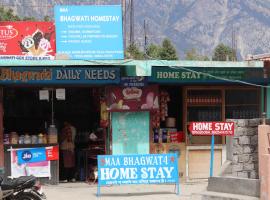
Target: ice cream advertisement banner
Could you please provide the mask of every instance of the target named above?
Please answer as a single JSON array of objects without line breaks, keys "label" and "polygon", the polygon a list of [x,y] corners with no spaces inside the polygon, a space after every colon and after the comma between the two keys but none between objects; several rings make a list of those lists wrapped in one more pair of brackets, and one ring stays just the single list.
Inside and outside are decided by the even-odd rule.
[{"label": "ice cream advertisement banner", "polygon": [[11,176],[12,178],[16,178],[22,176],[26,176],[33,175],[37,177],[51,177],[50,161],[45,160],[45,161],[34,162],[32,163],[27,162],[20,164],[19,161],[18,157],[19,157],[16,149],[11,149],[10,154],[11,152]]},{"label": "ice cream advertisement banner", "polygon": [[55,27],[53,22],[39,22],[21,21],[16,22],[0,22],[0,59],[5,59],[28,60],[53,60],[55,56]]},{"label": "ice cream advertisement banner", "polygon": [[165,184],[172,183],[179,184],[178,169],[178,163],[177,154],[137,154],[135,155],[102,155],[98,156],[98,174],[99,180],[98,182],[99,186],[105,185],[118,184]]},{"label": "ice cream advertisement banner", "polygon": [[111,111],[130,111],[151,110],[155,110],[159,109],[158,87],[154,85],[150,85],[152,86],[140,87],[112,87],[108,89],[109,94],[108,95],[107,101],[108,110]]}]

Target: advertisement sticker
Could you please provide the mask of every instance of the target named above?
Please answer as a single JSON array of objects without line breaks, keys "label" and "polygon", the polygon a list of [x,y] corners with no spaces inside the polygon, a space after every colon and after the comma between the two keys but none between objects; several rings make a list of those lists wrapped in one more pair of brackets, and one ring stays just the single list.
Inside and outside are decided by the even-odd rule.
[{"label": "advertisement sticker", "polygon": [[55,27],[53,22],[42,22],[20,21],[15,22],[0,22],[0,59],[31,60],[53,60],[55,56]]}]

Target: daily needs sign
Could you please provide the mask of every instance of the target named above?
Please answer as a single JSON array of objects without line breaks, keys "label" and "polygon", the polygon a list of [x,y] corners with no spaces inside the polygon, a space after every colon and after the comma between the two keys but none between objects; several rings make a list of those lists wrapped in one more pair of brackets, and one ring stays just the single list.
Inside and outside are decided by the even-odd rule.
[{"label": "daily needs sign", "polygon": [[68,55],[70,59],[92,60],[107,59],[124,59],[122,28],[122,11],[120,5],[113,5],[111,6],[55,6],[54,13],[55,11],[56,39],[57,54],[64,54]]},{"label": "daily needs sign", "polygon": [[52,68],[46,67],[2,67],[0,70],[0,84],[115,84],[120,82],[120,69],[112,67],[100,68],[96,68],[88,67],[90,68],[82,67],[77,67],[73,68],[69,67],[50,67]]},{"label": "daily needs sign", "polygon": [[234,122],[191,122],[189,126],[189,131],[190,131],[192,135],[202,135],[200,136],[207,135],[220,135],[233,136],[234,134]]},{"label": "daily needs sign", "polygon": [[137,155],[104,155],[98,156],[98,175],[99,179],[98,184],[100,185],[117,184],[159,184],[174,183],[179,184],[178,173],[178,163],[177,154],[141,154]]}]

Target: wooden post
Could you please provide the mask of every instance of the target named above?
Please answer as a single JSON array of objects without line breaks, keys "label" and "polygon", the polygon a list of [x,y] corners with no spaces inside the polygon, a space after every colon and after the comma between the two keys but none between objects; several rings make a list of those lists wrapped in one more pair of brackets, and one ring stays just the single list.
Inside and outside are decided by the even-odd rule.
[{"label": "wooden post", "polygon": [[4,88],[0,87],[0,169],[3,168],[4,168],[4,152],[3,137],[3,116],[4,112],[3,107],[3,89]]}]

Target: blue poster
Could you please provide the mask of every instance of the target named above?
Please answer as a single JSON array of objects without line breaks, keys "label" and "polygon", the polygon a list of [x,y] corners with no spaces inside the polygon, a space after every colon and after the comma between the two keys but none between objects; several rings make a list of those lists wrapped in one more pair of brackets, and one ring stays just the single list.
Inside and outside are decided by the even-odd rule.
[{"label": "blue poster", "polygon": [[179,184],[178,169],[178,163],[177,154],[138,154],[136,155],[102,155],[98,156],[98,183],[101,187],[103,185],[120,184],[163,184],[172,183]]},{"label": "blue poster", "polygon": [[147,83],[148,77],[141,76],[138,76],[134,77],[121,77],[121,82],[120,82],[123,87],[143,87],[147,86]]},{"label": "blue poster", "polygon": [[32,149],[27,149],[17,150],[18,162],[19,164],[30,163],[46,161],[46,149],[44,148],[30,148]]},{"label": "blue poster", "polygon": [[91,60],[99,60],[124,59],[122,24],[122,11],[120,5],[100,6],[83,6],[55,6],[54,11],[55,15],[56,35],[56,50],[57,54],[64,54],[68,55],[70,59]]},{"label": "blue poster", "polygon": [[149,112],[112,112],[112,155],[133,154],[149,154],[149,142],[150,116]]}]

